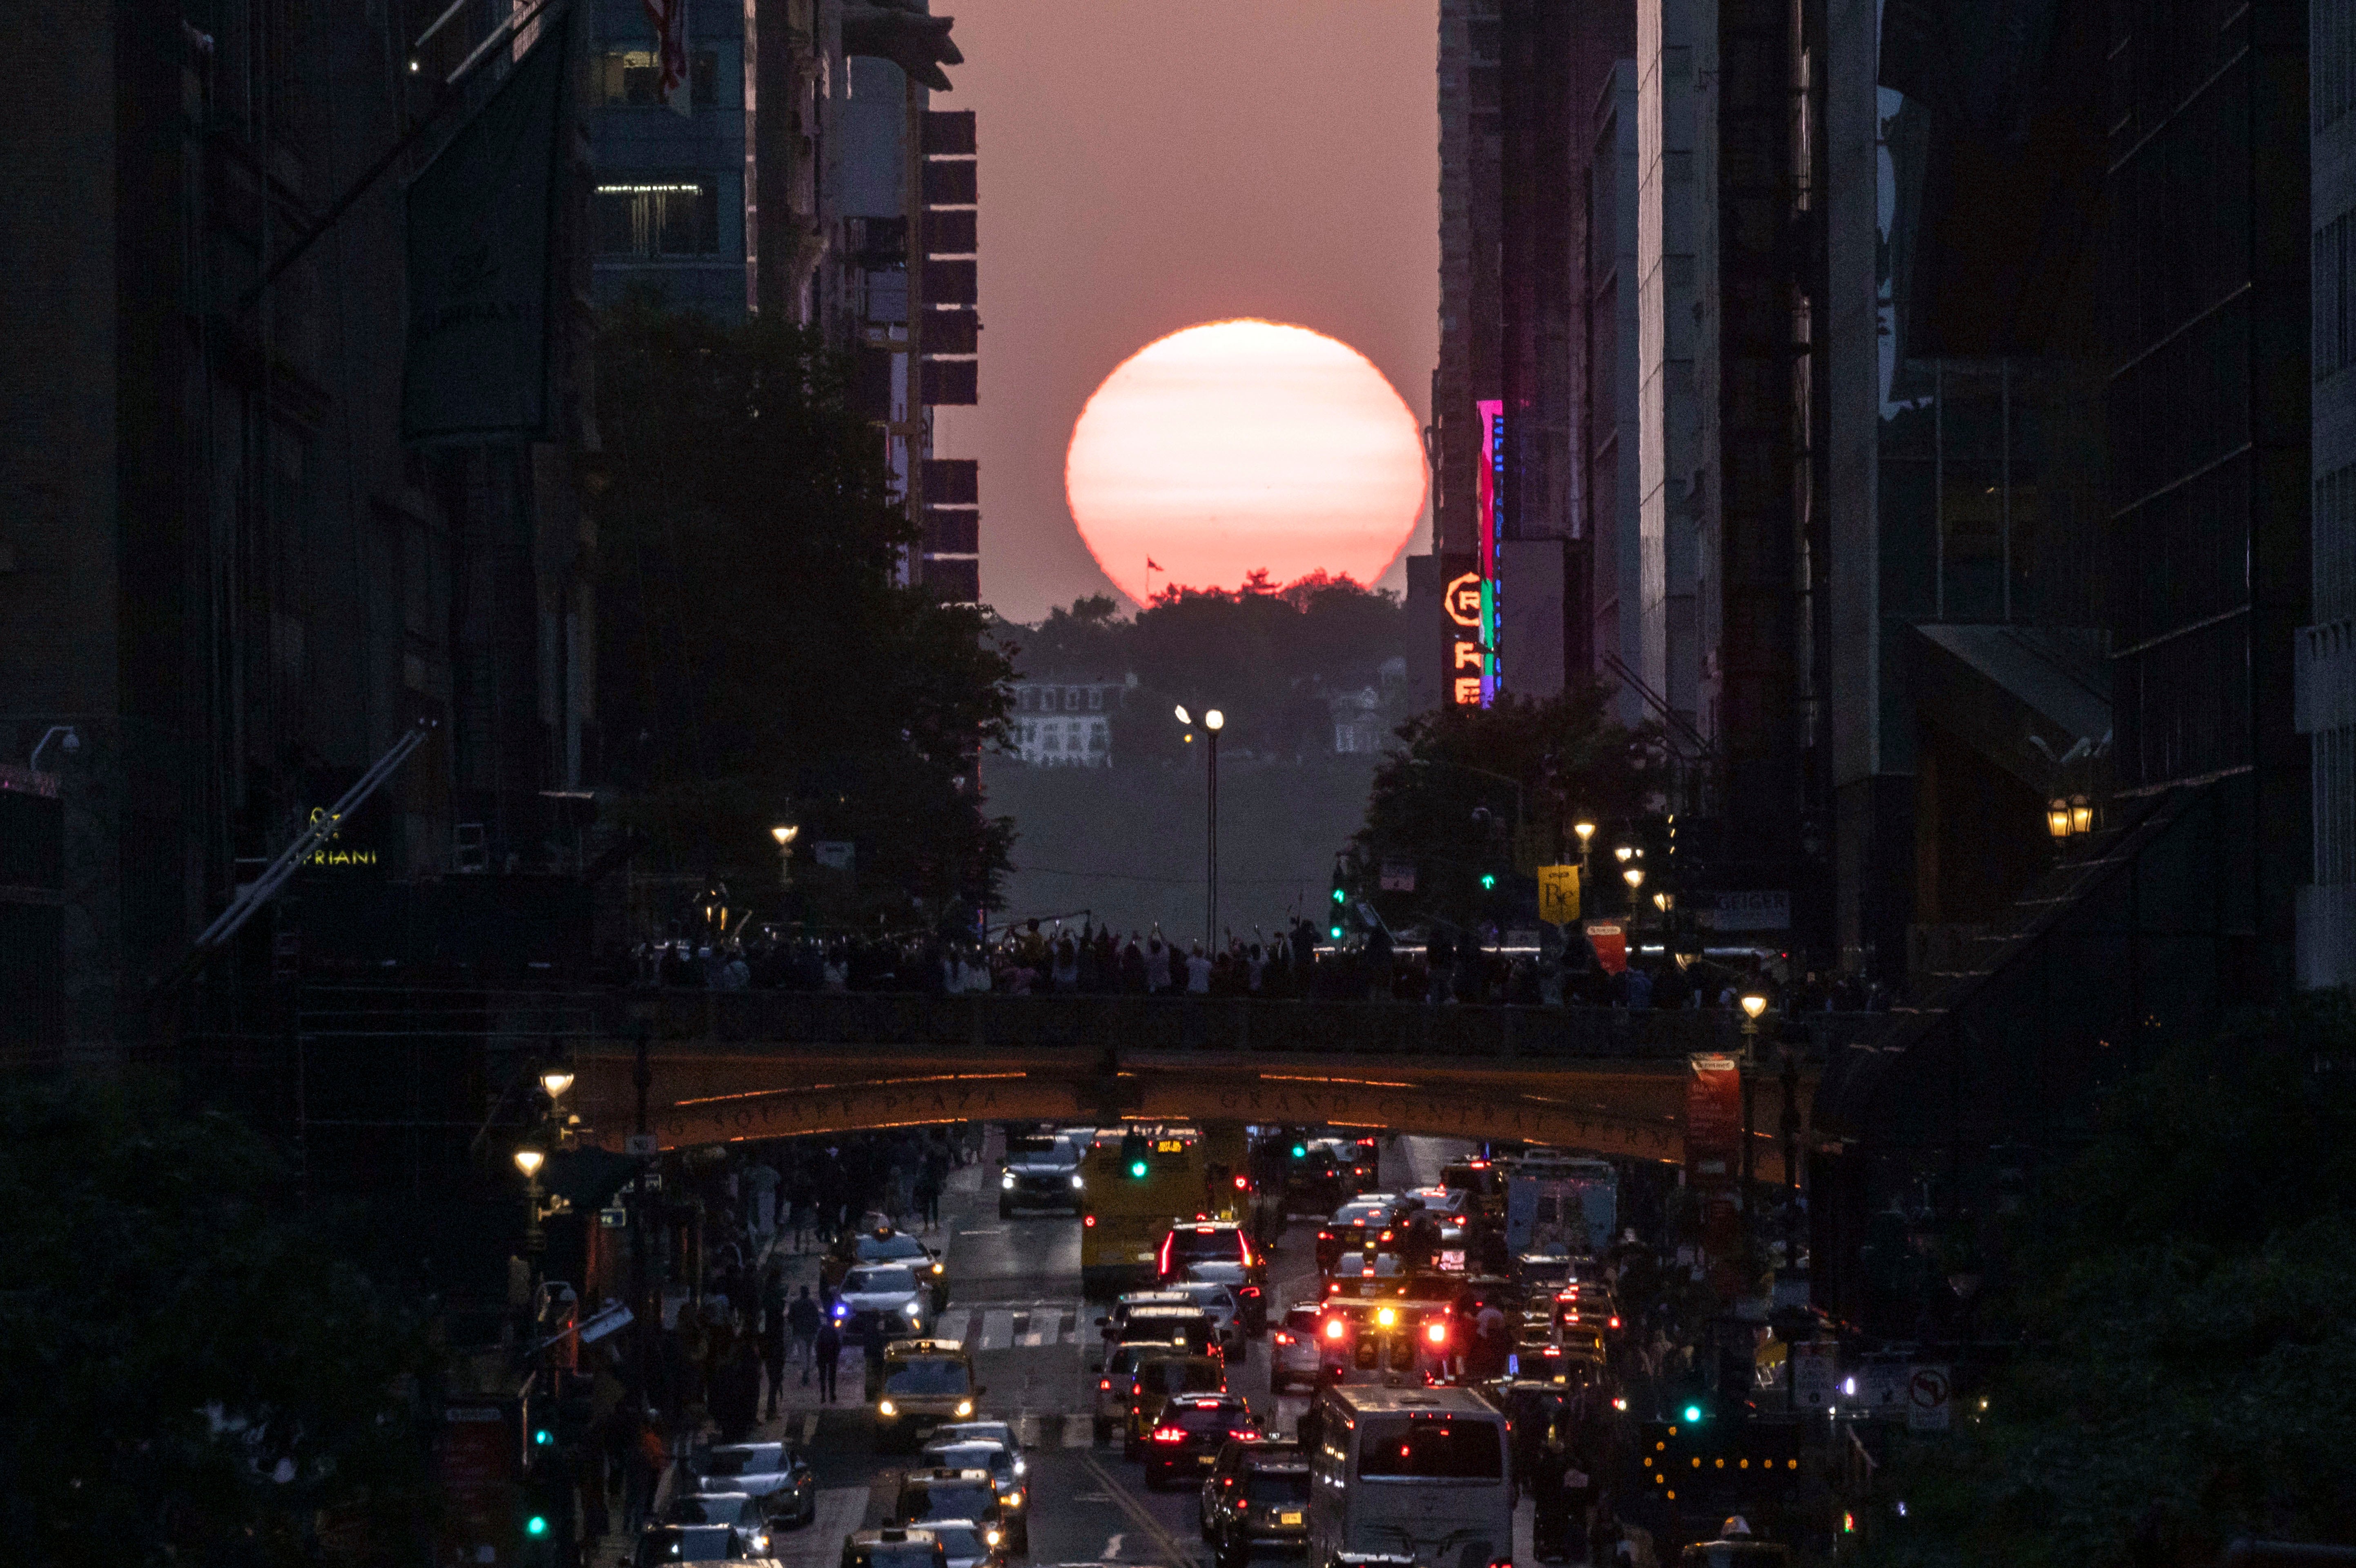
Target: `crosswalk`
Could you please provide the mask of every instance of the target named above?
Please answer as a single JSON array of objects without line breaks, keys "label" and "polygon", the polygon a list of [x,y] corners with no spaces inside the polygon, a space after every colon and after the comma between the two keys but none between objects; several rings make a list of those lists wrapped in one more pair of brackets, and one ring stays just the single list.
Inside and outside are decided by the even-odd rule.
[{"label": "crosswalk", "polygon": [[980,1353],[1022,1349],[1038,1349],[1079,1343],[1084,1304],[1075,1301],[1039,1301],[967,1304],[954,1304],[938,1318],[933,1331],[938,1337],[962,1340],[969,1351]]}]

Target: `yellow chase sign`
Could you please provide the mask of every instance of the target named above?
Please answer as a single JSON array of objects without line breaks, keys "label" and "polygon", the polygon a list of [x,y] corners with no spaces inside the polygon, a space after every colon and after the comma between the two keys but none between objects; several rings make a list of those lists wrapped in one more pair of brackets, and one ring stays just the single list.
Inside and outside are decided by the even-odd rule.
[{"label": "yellow chase sign", "polygon": [[1576,865],[1553,865],[1537,867],[1539,920],[1549,923],[1565,924],[1580,921],[1581,906],[1580,868]]}]

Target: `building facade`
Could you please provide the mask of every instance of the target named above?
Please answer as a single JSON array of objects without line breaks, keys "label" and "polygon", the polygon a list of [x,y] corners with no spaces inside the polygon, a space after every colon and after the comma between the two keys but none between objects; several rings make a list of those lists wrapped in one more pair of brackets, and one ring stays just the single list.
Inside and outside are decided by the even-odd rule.
[{"label": "building facade", "polygon": [[689,7],[686,84],[664,98],[656,38],[637,0],[599,0],[588,100],[595,298],[607,304],[634,288],[728,321],[763,313],[817,328],[856,365],[855,395],[875,424],[921,539],[907,574],[952,602],[979,599],[979,475],[974,460],[935,456],[933,410],[978,400],[978,154],[973,113],[932,109],[932,94],[950,88],[944,66],[960,63],[948,17],[933,17],[921,0],[846,6],[842,0],[765,0],[736,8]]},{"label": "building facade", "polygon": [[2298,978],[2307,987],[2356,986],[2356,6],[2346,0],[2310,0],[2311,248],[2313,260],[2313,400],[2311,621],[2296,635],[2297,729],[2309,740],[2313,816],[2311,880],[2300,889],[2297,915]]},{"label": "building facade", "polygon": [[1049,767],[1071,766],[1110,768],[1113,764],[1113,721],[1124,706],[1133,681],[1025,681],[1014,684],[1014,711],[1012,719],[1018,759],[1027,765]]}]

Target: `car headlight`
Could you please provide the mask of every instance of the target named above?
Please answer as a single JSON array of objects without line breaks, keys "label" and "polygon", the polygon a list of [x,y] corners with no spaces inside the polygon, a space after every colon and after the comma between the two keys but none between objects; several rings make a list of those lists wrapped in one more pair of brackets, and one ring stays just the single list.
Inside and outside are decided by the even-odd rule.
[{"label": "car headlight", "polygon": [[893,1401],[887,1398],[879,1402],[877,1408],[879,1415],[885,1417],[892,1417],[896,1415],[896,1407]]},{"label": "car headlight", "polygon": [[1013,1461],[1013,1473],[1018,1477],[1027,1474],[1027,1461],[1019,1457]]},{"label": "car headlight", "polygon": [[955,1413],[960,1419],[969,1417],[973,1412],[973,1404],[970,1399],[961,1400],[956,1407]]},{"label": "car headlight", "polygon": [[937,1261],[932,1264],[931,1272],[936,1275],[939,1275],[945,1273],[945,1265]]},{"label": "car headlight", "polygon": [[1009,1494],[1005,1501],[1005,1508],[1020,1509],[1024,1504],[1025,1494],[1019,1489]]},{"label": "car headlight", "polygon": [[760,1534],[754,1537],[754,1541],[756,1551],[766,1554],[769,1549],[770,1540],[766,1534]]},{"label": "car headlight", "polygon": [[1084,1179],[1080,1175],[1075,1174],[1070,1179],[1072,1188],[1076,1190],[1084,1189]]},{"label": "car headlight", "polygon": [[1016,1179],[1011,1171],[1002,1175],[1001,1179],[1001,1188],[1005,1189],[1012,1189],[1016,1185]]},{"label": "car headlight", "polygon": [[903,1312],[913,1320],[919,1318],[921,1315],[921,1308],[915,1301],[904,1304]]},{"label": "car headlight", "polygon": [[985,1538],[988,1543],[994,1547],[1001,1543],[1001,1532],[997,1530],[993,1529],[986,1531]]}]

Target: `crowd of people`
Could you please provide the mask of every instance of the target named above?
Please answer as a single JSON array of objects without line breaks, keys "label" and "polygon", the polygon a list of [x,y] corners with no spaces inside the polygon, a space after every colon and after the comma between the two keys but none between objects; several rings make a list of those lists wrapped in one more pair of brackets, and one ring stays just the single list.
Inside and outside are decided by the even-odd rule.
[{"label": "crowd of people", "polygon": [[1084,920],[1076,928],[1034,919],[1007,928],[986,944],[961,933],[830,939],[766,931],[715,945],[680,938],[642,944],[635,955],[632,980],[646,987],[837,992],[882,991],[1011,995],[1151,995],[1393,1001],[1430,1005],[1596,1006],[1634,1009],[1731,1008],[1743,992],[1763,989],[1784,1013],[1881,1011],[1890,1006],[1888,988],[1853,974],[1790,973],[1780,958],[1763,955],[1731,963],[1686,953],[1610,965],[1575,930],[1558,947],[1508,951],[1491,935],[1434,933],[1421,945],[1399,945],[1383,930],[1346,945],[1328,944],[1307,921],[1248,937],[1230,931],[1223,945],[1167,936],[1158,925],[1122,936],[1112,927]]}]

